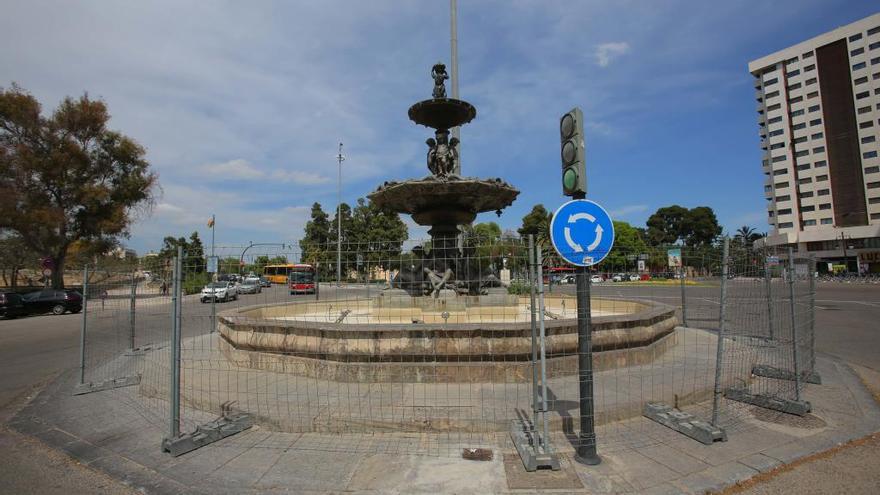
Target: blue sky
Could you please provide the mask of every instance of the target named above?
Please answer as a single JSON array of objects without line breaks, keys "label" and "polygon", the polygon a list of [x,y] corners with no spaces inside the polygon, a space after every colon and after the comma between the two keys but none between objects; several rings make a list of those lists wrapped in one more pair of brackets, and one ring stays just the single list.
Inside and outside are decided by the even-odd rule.
[{"label": "blue sky", "polygon": [[[430,68],[437,60],[449,61],[449,2],[368,1],[304,2],[5,2],[0,32],[0,86],[16,82],[36,95],[48,112],[66,95],[88,94],[105,99],[113,116],[111,125],[143,143],[163,187],[151,213],[142,215],[126,243],[141,253],[158,248],[164,235],[187,235],[196,229],[208,240],[207,218],[217,213],[217,244],[298,241],[313,201],[329,210],[336,208],[336,143],[345,142],[343,200],[352,203],[386,180],[426,176],[424,141],[431,131],[411,123],[405,114],[411,103],[431,96]],[[502,177],[523,192],[500,219],[489,213],[477,218],[515,229],[534,204],[543,202],[550,210],[562,203],[557,118],[575,105],[585,113],[590,198],[604,205],[616,218],[640,225],[661,205],[711,206],[728,232],[744,224],[766,231],[754,96],[748,61],[877,12],[875,1],[583,1],[463,1],[459,2],[460,96],[477,106],[477,119],[462,130],[463,173],[468,176]],[[412,237],[426,235],[407,219]]]}]

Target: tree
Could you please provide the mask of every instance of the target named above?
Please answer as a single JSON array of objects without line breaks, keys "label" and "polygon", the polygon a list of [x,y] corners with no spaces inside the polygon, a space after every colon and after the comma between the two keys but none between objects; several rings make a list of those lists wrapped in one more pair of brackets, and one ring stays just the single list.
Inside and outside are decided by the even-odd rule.
[{"label": "tree", "polygon": [[748,226],[741,226],[735,233],[734,240],[739,243],[745,247],[750,247],[755,241],[764,237],[764,234],[758,233],[755,229]]},{"label": "tree", "polygon": [[29,268],[39,270],[39,256],[29,249],[20,236],[13,233],[3,233],[0,237],[0,272],[2,272],[2,279],[3,285],[15,289],[18,285],[19,272],[23,269]]},{"label": "tree", "polygon": [[615,235],[613,248],[601,263],[601,269],[605,271],[628,271],[634,269],[639,255],[648,254],[650,250],[647,244],[642,238],[638,230],[627,222],[621,221],[613,221]]},{"label": "tree", "polygon": [[[310,219],[306,224],[303,238],[299,242],[302,253],[301,260],[305,263],[315,265],[324,258],[327,258],[326,254],[330,237],[330,223],[328,215],[323,210],[319,202],[315,202],[312,206]],[[320,268],[326,270],[325,266]]]},{"label": "tree", "polygon": [[712,245],[722,232],[722,229],[718,222],[713,210],[709,207],[703,206],[699,206],[689,210],[686,220],[684,238],[687,245],[697,247]]},{"label": "tree", "polygon": [[183,263],[188,267],[188,269],[196,273],[203,273],[206,269],[206,260],[203,246],[198,233],[194,231],[191,235],[188,242],[185,247],[186,256]]},{"label": "tree", "polygon": [[[408,229],[397,213],[388,210],[384,210],[360,197],[352,215],[350,230],[347,238],[352,244],[348,259],[349,263],[354,262],[353,266],[358,273],[365,273],[371,267],[389,268],[393,261],[397,261],[401,252],[402,245],[408,236]],[[363,265],[357,266],[357,254],[362,254]]]},{"label": "tree", "polygon": [[538,244],[549,244],[550,240],[550,234],[549,230],[550,222],[552,216],[542,204],[536,204],[532,209],[522,220],[522,226],[518,229],[518,233],[523,237],[530,235],[534,235]]},{"label": "tree", "polygon": [[647,239],[649,243],[655,246],[680,243],[695,247],[712,245],[722,230],[712,209],[708,207],[701,206],[690,209],[675,205],[660,208],[650,216],[647,222]]},{"label": "tree", "polygon": [[40,102],[15,84],[9,90],[0,89],[0,228],[16,232],[27,247],[54,263],[52,284],[56,289],[64,286],[63,274],[70,246],[76,241],[109,242],[129,235],[129,228],[137,212],[151,206],[157,178],[145,160],[145,149],[132,139],[106,127],[110,117],[104,102],[83,96],[78,99],[65,98],[50,117],[42,117]]}]

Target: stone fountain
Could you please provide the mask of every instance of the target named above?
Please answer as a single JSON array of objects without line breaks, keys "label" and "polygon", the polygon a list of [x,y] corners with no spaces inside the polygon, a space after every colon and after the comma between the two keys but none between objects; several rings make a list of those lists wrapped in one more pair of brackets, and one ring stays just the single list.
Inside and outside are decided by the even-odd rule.
[{"label": "stone fountain", "polygon": [[391,301],[404,290],[409,296],[431,295],[436,299],[451,298],[460,293],[474,296],[489,293],[494,288],[501,292],[499,279],[493,267],[481,267],[471,262],[468,248],[459,242],[459,225],[470,224],[480,212],[495,211],[500,215],[501,210],[512,204],[520,191],[499,178],[483,179],[459,176],[460,165],[457,149],[458,139],[449,137],[451,129],[471,122],[476,116],[476,107],[465,101],[447,97],[444,82],[448,77],[444,64],[438,63],[431,69],[434,82],[433,98],[415,103],[408,111],[409,118],[415,123],[434,129],[435,137],[428,139],[427,167],[431,173],[425,178],[386,182],[368,196],[373,203],[382,208],[399,213],[409,214],[417,224],[430,227],[430,251],[418,248],[413,251],[421,259],[411,267],[403,267],[392,281],[392,290],[384,295],[386,301]]}]

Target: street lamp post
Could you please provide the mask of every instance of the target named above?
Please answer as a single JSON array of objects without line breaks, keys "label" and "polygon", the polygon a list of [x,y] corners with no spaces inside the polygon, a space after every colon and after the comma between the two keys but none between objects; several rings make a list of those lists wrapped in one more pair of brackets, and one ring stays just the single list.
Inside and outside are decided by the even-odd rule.
[{"label": "street lamp post", "polygon": [[341,170],[342,162],[346,159],[342,153],[343,143],[339,142],[339,150],[336,157],[338,162],[338,194],[337,217],[337,278],[336,276],[337,283],[337,287],[341,287],[341,236],[342,232],[341,223],[342,222],[341,215],[341,181],[342,177]]}]

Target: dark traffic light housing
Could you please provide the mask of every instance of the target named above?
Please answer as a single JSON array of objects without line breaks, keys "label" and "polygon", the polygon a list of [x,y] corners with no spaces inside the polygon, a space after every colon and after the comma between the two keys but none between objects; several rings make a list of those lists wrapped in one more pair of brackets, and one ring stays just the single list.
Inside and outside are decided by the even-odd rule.
[{"label": "dark traffic light housing", "polygon": [[576,107],[561,117],[560,124],[563,193],[567,196],[585,196],[587,191],[584,136],[583,127],[583,115],[580,109]]}]

